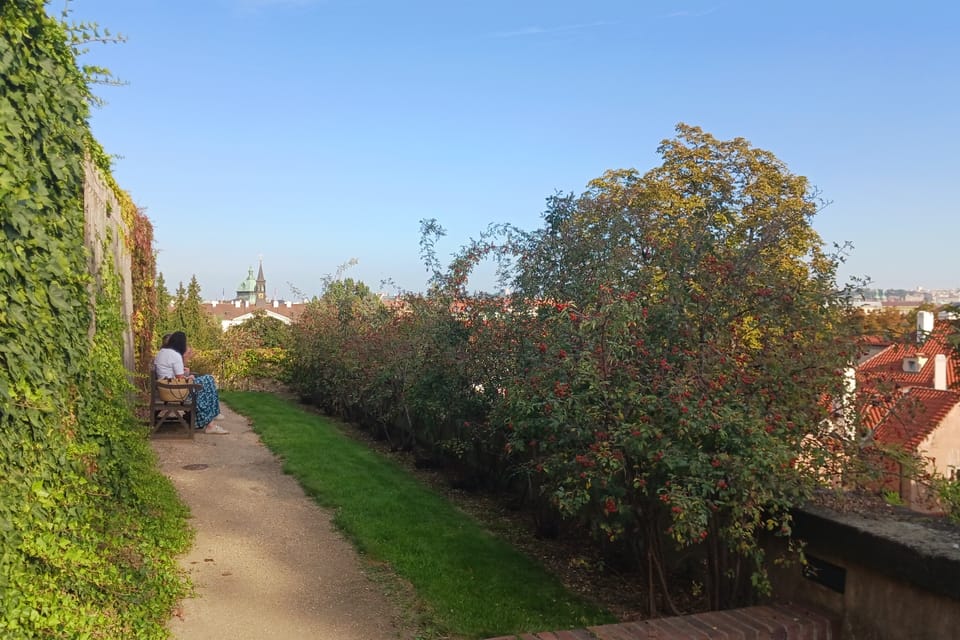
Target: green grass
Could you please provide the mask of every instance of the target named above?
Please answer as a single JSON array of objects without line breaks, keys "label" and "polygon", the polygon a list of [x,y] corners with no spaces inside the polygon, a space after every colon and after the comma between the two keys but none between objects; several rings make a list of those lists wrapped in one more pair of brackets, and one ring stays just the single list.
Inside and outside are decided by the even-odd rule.
[{"label": "green grass", "polygon": [[336,509],[335,523],[371,559],[387,562],[399,576],[410,582],[431,614],[433,624],[446,632],[469,638],[482,638],[505,634],[573,628],[615,621],[609,614],[566,591],[543,567],[493,535],[394,462],[343,434],[336,422],[304,410],[295,403],[267,393],[223,392],[220,397],[232,408],[251,419],[263,442],[284,460],[284,470],[295,477],[319,504]]}]

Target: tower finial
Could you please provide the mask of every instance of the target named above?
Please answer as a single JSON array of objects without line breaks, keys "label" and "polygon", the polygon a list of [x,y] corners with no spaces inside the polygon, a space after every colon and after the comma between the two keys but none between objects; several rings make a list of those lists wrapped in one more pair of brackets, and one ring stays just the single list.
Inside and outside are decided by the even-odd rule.
[{"label": "tower finial", "polygon": [[262,261],[263,257],[261,253],[259,256],[259,268],[255,288],[257,302],[266,302],[266,282],[263,274]]}]

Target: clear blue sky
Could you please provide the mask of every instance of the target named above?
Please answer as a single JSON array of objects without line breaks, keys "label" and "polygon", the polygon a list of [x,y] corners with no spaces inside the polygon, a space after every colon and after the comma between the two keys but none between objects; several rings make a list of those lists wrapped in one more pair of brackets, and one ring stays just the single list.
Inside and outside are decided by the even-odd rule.
[{"label": "clear blue sky", "polygon": [[74,19],[91,20],[128,37],[126,44],[95,46],[81,61],[108,67],[129,86],[98,90],[107,103],[91,119],[95,135],[116,158],[114,174],[154,222],[160,268],[171,286],[196,274],[207,298],[231,295],[261,253],[270,296],[291,297],[290,283],[308,294],[319,293],[322,278],[353,257],[360,262],[346,273],[377,288],[381,279],[392,278],[402,289],[422,290],[427,276],[418,256],[419,219],[436,217],[450,232],[439,248],[445,256],[493,222],[511,222],[529,230],[538,226],[545,198],[558,190],[579,192],[607,168],[634,167],[644,171],[658,164],[655,148],[682,120],[724,138],[742,136],[777,155],[796,173],[807,175],[832,203],[814,222],[826,242],[849,240],[857,247],[841,273],[869,275],[881,287],[959,287],[960,187],[960,8],[953,2],[559,0],[73,0]]}]

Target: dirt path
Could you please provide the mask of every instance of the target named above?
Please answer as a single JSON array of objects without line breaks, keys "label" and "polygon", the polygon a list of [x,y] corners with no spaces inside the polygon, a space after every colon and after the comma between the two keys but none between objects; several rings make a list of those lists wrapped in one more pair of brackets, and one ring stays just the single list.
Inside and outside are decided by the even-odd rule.
[{"label": "dirt path", "polygon": [[308,499],[295,480],[281,472],[281,465],[249,427],[246,419],[223,405],[224,420],[218,421],[231,433],[227,435],[196,434],[194,440],[157,438],[152,441],[162,468],[192,511],[196,537],[192,550],[180,560],[196,586],[196,597],[187,599],[169,625],[174,638],[181,640],[251,639],[390,640],[408,635],[399,629],[400,610],[388,601],[381,588],[364,574],[360,559],[351,545],[332,527],[331,514]]}]

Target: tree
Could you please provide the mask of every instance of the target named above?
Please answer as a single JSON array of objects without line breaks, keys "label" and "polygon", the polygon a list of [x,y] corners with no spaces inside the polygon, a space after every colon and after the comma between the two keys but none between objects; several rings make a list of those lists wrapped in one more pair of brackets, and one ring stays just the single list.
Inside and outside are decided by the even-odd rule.
[{"label": "tree", "polygon": [[355,300],[361,300],[374,298],[378,298],[367,285],[361,281],[356,281],[351,278],[343,278],[345,279],[334,280],[328,283],[325,288],[322,298],[328,301],[338,301],[346,299]]},{"label": "tree", "polygon": [[184,330],[188,332],[191,342],[196,349],[214,349],[218,344],[222,332],[216,320],[204,310],[199,283],[195,275],[192,275],[187,288],[186,296],[179,311],[183,324]]},{"label": "tree", "polygon": [[[206,350],[216,348],[221,337],[221,331],[215,318],[204,310],[198,280],[193,275],[186,289],[181,281],[172,299],[172,305],[166,306],[167,313],[164,322],[159,325],[162,329],[161,335],[175,331],[184,331],[188,337],[188,342],[192,348],[199,350]],[[158,295],[161,301],[170,300],[170,296],[166,292],[165,285],[160,278],[159,283],[162,287],[162,293]]]},{"label": "tree", "polygon": [[835,278],[838,257],[827,254],[810,222],[822,204],[805,178],[791,174],[781,160],[741,138],[722,142],[698,128],[680,124],[677,136],[658,147],[664,163],[642,175],[634,170],[608,171],[582,195],[552,197],[541,228],[523,242],[516,283],[518,298],[537,302],[538,324],[531,340],[516,342],[515,373],[496,416],[511,432],[511,450],[528,458],[527,469],[563,514],[588,523],[603,541],[627,544],[649,571],[651,592],[669,593],[664,567],[666,543],[683,548],[698,545],[706,564],[705,591],[713,608],[743,602],[751,585],[766,587],[762,532],[790,535],[790,508],[805,499],[815,485],[830,425],[826,398],[841,396],[843,371],[856,353],[844,295],[838,294]]},{"label": "tree", "polygon": [[341,278],[327,282],[321,299],[323,303],[331,305],[337,308],[339,317],[343,320],[354,315],[372,312],[383,306],[379,297],[362,281],[356,281],[351,278]]},{"label": "tree", "polygon": [[856,309],[851,316],[851,320],[854,324],[856,332],[864,336],[877,336],[897,341],[905,340],[908,335],[916,328],[916,313],[914,313],[912,322],[909,315],[901,312],[895,308],[888,307],[874,312],[866,312],[861,309]]},{"label": "tree", "polygon": [[289,343],[289,327],[280,320],[269,316],[262,309],[254,310],[253,317],[236,326],[230,327],[227,332],[232,338],[234,334],[242,334],[245,338],[239,342],[247,348],[286,348]]}]

